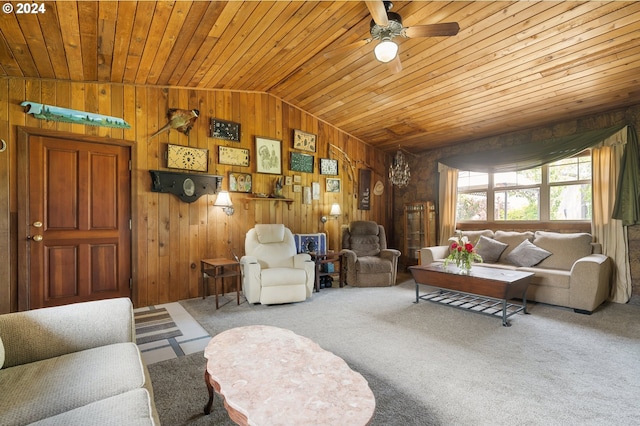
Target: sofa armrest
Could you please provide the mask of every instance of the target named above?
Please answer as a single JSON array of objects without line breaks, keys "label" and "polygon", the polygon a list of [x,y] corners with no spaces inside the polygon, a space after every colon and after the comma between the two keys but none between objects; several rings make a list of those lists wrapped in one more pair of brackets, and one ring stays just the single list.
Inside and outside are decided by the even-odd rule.
[{"label": "sofa armrest", "polygon": [[116,343],[135,342],[135,327],[132,304],[129,298],[119,298],[95,301],[0,315],[0,333],[5,349],[5,362],[3,367],[10,367],[56,357],[61,355]]},{"label": "sofa armrest", "polygon": [[419,259],[421,265],[428,265],[436,261],[442,260],[446,258],[449,254],[449,246],[443,245],[445,246],[438,246],[426,247],[419,250]]},{"label": "sofa armrest", "polygon": [[608,256],[600,254],[592,254],[577,260],[571,268],[570,284],[569,305],[575,309],[591,312],[595,309],[609,297],[612,274],[612,269],[611,260]]}]

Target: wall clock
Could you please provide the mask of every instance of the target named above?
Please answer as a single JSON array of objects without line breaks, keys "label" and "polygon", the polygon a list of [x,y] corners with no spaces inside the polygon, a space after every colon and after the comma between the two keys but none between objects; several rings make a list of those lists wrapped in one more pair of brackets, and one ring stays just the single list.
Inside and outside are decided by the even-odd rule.
[{"label": "wall clock", "polygon": [[210,124],[210,136],[215,138],[234,141],[240,141],[240,124],[234,122],[222,120],[216,118],[212,118]]},{"label": "wall clock", "polygon": [[177,145],[168,144],[167,155],[167,167],[170,168],[201,171],[207,171],[208,167],[208,150],[204,149],[188,147]]}]

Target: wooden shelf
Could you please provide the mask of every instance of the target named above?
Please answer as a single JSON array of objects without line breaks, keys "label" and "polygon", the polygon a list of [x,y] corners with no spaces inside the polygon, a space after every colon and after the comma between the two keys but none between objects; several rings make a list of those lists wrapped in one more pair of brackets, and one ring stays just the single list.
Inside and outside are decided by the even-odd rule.
[{"label": "wooden shelf", "polygon": [[258,202],[271,201],[276,202],[280,201],[284,202],[288,204],[288,209],[291,210],[294,201],[293,199],[285,198],[263,197],[250,197],[244,199],[244,205],[245,209],[249,209],[249,202],[254,201]]}]

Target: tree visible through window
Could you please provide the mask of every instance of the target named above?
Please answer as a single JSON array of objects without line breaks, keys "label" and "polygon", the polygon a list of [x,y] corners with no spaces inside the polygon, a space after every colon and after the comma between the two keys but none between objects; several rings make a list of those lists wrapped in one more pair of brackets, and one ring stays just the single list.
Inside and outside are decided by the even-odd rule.
[{"label": "tree visible through window", "polygon": [[591,160],[590,151],[586,151],[578,155],[537,168],[514,172],[489,174],[460,170],[458,180],[457,221],[559,221],[563,220],[580,221],[590,220],[592,211],[591,176]]}]

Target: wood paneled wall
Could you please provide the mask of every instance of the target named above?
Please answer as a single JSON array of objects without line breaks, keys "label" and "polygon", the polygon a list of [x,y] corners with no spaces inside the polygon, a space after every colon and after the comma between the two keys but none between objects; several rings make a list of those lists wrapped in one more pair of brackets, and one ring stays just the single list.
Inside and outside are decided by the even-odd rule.
[{"label": "wood paneled wall", "polygon": [[[372,185],[378,180],[386,182],[387,156],[363,142],[273,96],[262,93],[153,87],[100,83],[77,83],[21,78],[0,78],[0,138],[7,142],[9,148],[0,155],[0,249],[10,253],[8,262],[0,264],[0,312],[15,310],[17,301],[16,248],[17,183],[16,178],[16,126],[45,128],[58,131],[133,141],[132,189],[133,257],[133,300],[137,307],[196,297],[201,294],[199,259],[229,255],[231,249],[241,256],[244,250],[244,234],[256,223],[283,223],[295,233],[328,232],[330,249],[339,249],[339,229],[352,220],[374,220],[390,229],[392,225],[391,191],[387,188],[382,196],[372,196],[370,211],[358,210],[356,183],[344,156],[328,144],[333,144],[346,153],[355,169],[355,179],[360,168],[372,169]],[[190,204],[182,202],[174,195],[150,192],[149,169],[167,170],[165,156],[167,143],[209,149],[209,174],[223,175],[222,189],[228,189],[227,178],[230,171],[253,174],[253,192],[271,193],[275,175],[255,173],[255,135],[282,140],[283,175],[287,176],[300,175],[303,187],[317,181],[321,187],[321,198],[303,205],[301,193],[294,193],[292,186],[284,186],[284,196],[294,200],[290,208],[282,201],[244,202],[247,194],[231,193],[236,213],[229,217],[219,208],[214,208],[215,195],[205,196]],[[26,100],[119,117],[131,124],[131,129],[113,129],[39,120],[25,113],[20,103]],[[311,174],[288,171],[294,128],[318,135],[315,171]],[[150,139],[150,135],[167,122],[166,115],[168,108],[199,109],[201,115],[188,136],[173,130]],[[241,123],[241,139],[240,143],[209,138],[209,121],[212,117]],[[328,193],[324,191],[326,177],[319,174],[317,164],[320,157],[338,159],[342,193]],[[250,149],[252,159],[250,168],[217,164],[219,145]],[[322,225],[320,219],[336,201],[342,206],[343,215]]]}]

